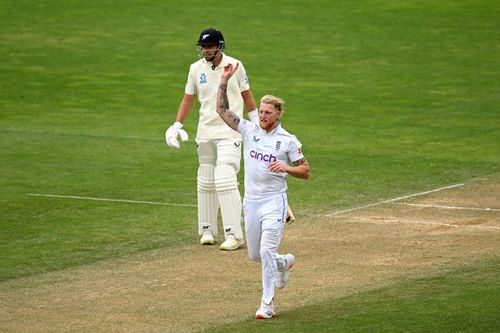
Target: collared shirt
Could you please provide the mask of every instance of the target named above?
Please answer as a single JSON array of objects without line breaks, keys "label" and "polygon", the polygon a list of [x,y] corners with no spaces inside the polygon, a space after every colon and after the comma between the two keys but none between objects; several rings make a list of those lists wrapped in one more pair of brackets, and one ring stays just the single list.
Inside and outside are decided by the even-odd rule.
[{"label": "collared shirt", "polygon": [[239,60],[224,54],[218,67],[212,70],[212,63],[207,61],[203,58],[192,64],[191,64],[185,89],[185,94],[197,95],[200,103],[199,119],[196,139],[219,139],[232,138],[241,139],[240,135],[229,127],[219,116],[216,111],[216,99],[223,68],[228,63],[235,65],[239,63],[238,69],[228,82],[227,94],[231,110],[242,119],[243,117],[244,102],[241,93],[250,89],[249,83],[246,72],[242,63]]},{"label": "collared shirt", "polygon": [[259,199],[271,195],[282,193],[287,190],[286,178],[288,174],[283,172],[272,172],[268,167],[270,163],[277,161],[287,164],[295,162],[304,157],[301,150],[302,145],[295,136],[289,133],[278,123],[277,127],[268,133],[257,124],[251,122],[241,118],[238,127],[238,131],[242,135],[244,147],[243,151],[244,157],[245,183],[245,198],[252,199]]}]

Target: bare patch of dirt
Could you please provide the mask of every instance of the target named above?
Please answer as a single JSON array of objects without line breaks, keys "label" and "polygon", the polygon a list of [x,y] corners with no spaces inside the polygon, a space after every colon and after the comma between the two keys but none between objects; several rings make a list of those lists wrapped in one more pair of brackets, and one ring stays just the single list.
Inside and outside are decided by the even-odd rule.
[{"label": "bare patch of dirt", "polygon": [[[260,265],[249,260],[246,251],[222,252],[215,247],[194,245],[172,248],[117,260],[111,260],[73,269],[9,281],[0,284],[0,331],[5,332],[190,332],[203,329],[210,325],[252,318],[259,304],[261,294]],[[305,216],[287,228],[282,250],[296,254],[297,260],[286,288],[277,292],[275,303],[278,312],[332,298],[336,298],[393,283],[400,279],[427,276],[470,263],[483,258],[500,257],[500,231],[499,212],[453,210],[389,204],[352,212],[341,217],[329,218],[318,215]],[[410,203],[426,203],[480,207],[494,206],[500,202],[500,186],[484,181],[419,198],[413,198]]]}]

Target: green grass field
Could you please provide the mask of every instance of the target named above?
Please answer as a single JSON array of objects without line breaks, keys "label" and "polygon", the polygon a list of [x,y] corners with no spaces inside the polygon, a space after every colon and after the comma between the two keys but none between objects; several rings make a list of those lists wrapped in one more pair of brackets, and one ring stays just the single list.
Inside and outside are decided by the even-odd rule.
[{"label": "green grass field", "polygon": [[[244,61],[255,98],[271,92],[286,99],[284,127],[299,137],[313,173],[309,182],[289,179],[290,204],[304,221],[312,214],[322,214],[500,173],[500,5],[494,1],[441,0],[437,1],[316,1],[308,3],[293,1],[246,2],[204,1],[16,1],[0,0],[0,284],[49,272],[57,272],[99,262],[198,242],[195,208],[187,205],[195,205],[197,160],[194,141],[198,113],[195,108],[184,125],[191,138],[178,152],[167,148],[163,131],[173,122],[182,94],[189,64],[197,59],[195,43],[201,29],[216,25],[226,35],[227,53]],[[451,270],[449,274],[417,280],[407,295],[400,292],[409,288],[403,280],[400,284],[288,312],[265,330],[330,332],[335,325],[338,331],[498,331],[499,302],[473,295],[499,294],[498,256],[490,258],[497,268],[488,269],[489,265]],[[448,305],[437,310],[425,306],[434,294],[429,286],[448,286],[453,292],[440,300]],[[173,205],[137,204],[36,196],[30,194],[73,196],[168,203]],[[231,328],[251,332],[263,329],[262,324],[244,319],[236,326],[215,327],[214,332]],[[383,313],[413,313],[422,309],[427,320],[401,315],[397,321]],[[489,278],[472,285],[467,284],[476,269]],[[469,321],[455,318],[461,313],[478,315]],[[473,304],[464,301],[464,297],[473,297]]]}]

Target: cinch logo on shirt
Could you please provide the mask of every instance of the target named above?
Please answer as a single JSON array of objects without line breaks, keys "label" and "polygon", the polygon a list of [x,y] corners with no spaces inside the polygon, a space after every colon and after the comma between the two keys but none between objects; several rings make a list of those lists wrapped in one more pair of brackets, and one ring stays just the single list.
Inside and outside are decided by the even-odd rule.
[{"label": "cinch logo on shirt", "polygon": [[265,154],[259,153],[253,150],[251,151],[250,152],[250,157],[260,160],[268,162],[276,162],[276,160],[277,160],[275,156],[271,154]]}]

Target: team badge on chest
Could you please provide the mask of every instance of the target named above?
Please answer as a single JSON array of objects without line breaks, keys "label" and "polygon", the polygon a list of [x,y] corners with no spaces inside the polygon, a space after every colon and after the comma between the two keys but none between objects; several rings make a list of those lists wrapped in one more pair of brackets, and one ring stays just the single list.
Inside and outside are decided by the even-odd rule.
[{"label": "team badge on chest", "polygon": [[200,78],[200,84],[206,84],[207,82],[207,77],[205,73],[201,73]]},{"label": "team badge on chest", "polygon": [[278,151],[280,150],[281,142],[282,141],[277,141],[276,144],[275,150]]}]

